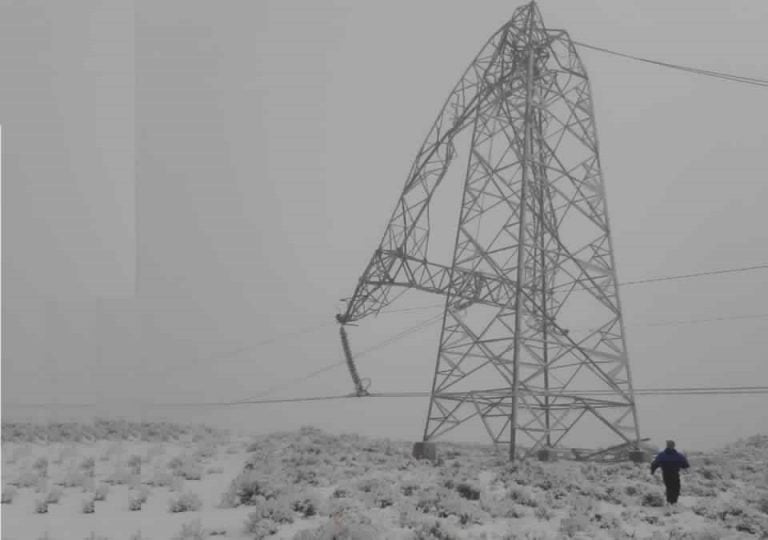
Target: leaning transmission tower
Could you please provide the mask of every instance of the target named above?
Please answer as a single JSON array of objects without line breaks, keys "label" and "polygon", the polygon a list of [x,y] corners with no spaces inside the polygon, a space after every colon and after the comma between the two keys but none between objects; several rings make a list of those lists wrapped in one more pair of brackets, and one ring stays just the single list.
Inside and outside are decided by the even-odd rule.
[{"label": "leaning transmission tower", "polygon": [[[589,81],[573,42],[565,31],[546,28],[534,1],[517,9],[510,20],[491,37],[455,85],[417,155],[387,229],[339,319],[347,353],[349,349],[343,325],[375,314],[393,301],[404,287],[445,296],[443,320],[423,440],[428,443],[467,422],[480,422],[494,444],[508,444],[510,459],[571,448],[569,440],[579,431],[590,434],[602,430],[611,444],[607,449],[638,450],[640,438],[623,325]],[[433,195],[452,166],[461,167],[464,184],[452,261],[445,265],[429,259],[430,209]],[[588,459],[606,452],[605,448],[578,455]],[[364,395],[356,371],[352,369],[359,395]]]}]

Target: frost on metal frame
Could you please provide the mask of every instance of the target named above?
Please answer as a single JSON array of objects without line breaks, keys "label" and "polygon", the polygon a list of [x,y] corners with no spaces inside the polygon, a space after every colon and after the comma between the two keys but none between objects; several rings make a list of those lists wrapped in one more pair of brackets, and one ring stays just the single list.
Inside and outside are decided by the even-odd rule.
[{"label": "frost on metal frame", "polygon": [[[376,314],[410,288],[446,296],[441,335],[424,438],[428,442],[469,421],[481,422],[493,442],[509,444],[510,458],[547,449],[567,448],[576,425],[601,426],[604,440],[619,448],[638,448],[640,437],[625,340],[589,81],[573,42],[565,31],[546,28],[534,2],[518,8],[509,21],[493,34],[453,88],[416,158],[379,247],[375,251],[343,313],[336,317],[342,325]],[[430,203],[451,165],[465,169],[463,194],[452,260],[448,265],[430,259]],[[601,455],[584,453],[582,459]]]}]

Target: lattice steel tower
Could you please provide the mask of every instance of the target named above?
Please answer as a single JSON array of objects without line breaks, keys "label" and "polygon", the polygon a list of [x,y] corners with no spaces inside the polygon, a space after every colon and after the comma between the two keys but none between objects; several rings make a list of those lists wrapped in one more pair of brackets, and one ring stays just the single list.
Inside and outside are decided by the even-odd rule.
[{"label": "lattice steel tower", "polygon": [[[566,447],[574,426],[591,423],[604,428],[612,443],[636,449],[640,439],[623,326],[589,82],[576,48],[565,31],[545,28],[535,2],[516,9],[511,19],[490,38],[453,89],[413,163],[403,191],[385,233],[339,320],[342,325],[376,313],[394,299],[397,288],[414,288],[444,295],[446,302],[424,438],[427,442],[470,420],[480,421],[494,443],[509,443],[510,458],[547,448]],[[429,261],[429,209],[433,194],[458,156],[466,158],[463,195],[451,265],[442,265]],[[468,142],[468,148],[456,144],[461,133]]]}]

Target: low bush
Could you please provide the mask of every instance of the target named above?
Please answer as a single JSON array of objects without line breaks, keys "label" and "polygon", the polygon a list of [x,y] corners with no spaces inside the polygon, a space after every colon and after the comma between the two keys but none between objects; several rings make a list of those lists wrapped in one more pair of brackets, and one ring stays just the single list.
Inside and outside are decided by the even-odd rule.
[{"label": "low bush", "polygon": [[2,486],[2,496],[0,502],[3,504],[11,504],[13,500],[17,493],[17,489],[12,486]]},{"label": "low bush", "polygon": [[[293,536],[293,540],[376,540],[382,537],[380,531],[369,523],[363,522],[346,522],[339,519],[330,519],[323,524],[313,529],[308,529],[300,531]],[[264,535],[256,538],[266,538]]]},{"label": "low bush", "polygon": [[461,497],[468,500],[474,501],[479,500],[480,496],[480,490],[472,486],[467,483],[461,483],[456,486],[456,490]]},{"label": "low bush", "polygon": [[304,492],[298,492],[287,498],[291,509],[305,518],[308,518],[317,515],[328,515],[328,505],[327,500],[314,493],[302,491]]},{"label": "low bush", "polygon": [[95,488],[93,497],[95,501],[105,501],[109,493],[110,489],[109,485],[105,483],[101,483]]},{"label": "low bush", "polygon": [[427,523],[423,523],[417,526],[414,530],[414,540],[459,540],[460,537],[453,532],[448,530],[440,521],[434,521]]},{"label": "low bush", "polygon": [[129,511],[141,511],[144,502],[139,496],[134,496],[129,499],[128,507]]},{"label": "low bush", "polygon": [[665,498],[658,492],[653,491],[643,494],[641,501],[641,505],[647,507],[663,507],[665,503]]},{"label": "low bush", "polygon": [[59,503],[60,499],[63,494],[63,489],[57,486],[53,486],[48,492],[45,497],[46,504],[55,504]]},{"label": "low bush", "polygon": [[210,532],[202,527],[200,520],[195,520],[182,525],[181,529],[171,540],[205,540],[210,536]]},{"label": "low bush", "polygon": [[276,497],[279,491],[270,485],[264,480],[258,478],[254,471],[245,470],[235,478],[231,483],[229,488],[222,497],[221,506],[227,508],[232,508],[241,505],[249,505],[254,504],[258,497],[262,497],[266,499],[271,499]]},{"label": "low bush", "polygon": [[192,511],[197,511],[202,507],[202,503],[200,499],[196,494],[189,492],[179,494],[169,500],[169,511],[173,513]]},{"label": "low bush", "polygon": [[277,524],[268,519],[264,519],[256,523],[250,523],[246,526],[250,528],[248,532],[254,540],[263,540],[277,533],[279,528]]},{"label": "low bush", "polygon": [[252,532],[259,522],[266,519],[278,524],[293,523],[294,519],[294,512],[289,503],[286,499],[272,499],[268,500],[260,497],[254,501],[254,511],[250,513],[247,521],[245,527],[246,532]]},{"label": "low bush", "polygon": [[36,487],[39,483],[41,479],[40,475],[34,472],[27,471],[20,474],[15,480],[8,482],[10,486],[11,485],[21,488],[27,488]]},{"label": "low bush", "polygon": [[766,514],[768,514],[768,494],[763,494],[758,500],[756,504],[758,510]]},{"label": "low bush", "polygon": [[131,455],[127,461],[127,467],[130,474],[135,475],[141,475],[141,469],[142,461],[141,456],[137,455]]},{"label": "low bush", "polygon": [[48,502],[44,499],[39,499],[34,502],[34,512],[38,514],[41,514],[48,513]]},{"label": "low bush", "polygon": [[83,500],[81,504],[81,509],[82,513],[86,514],[95,513],[95,500],[91,497]]},{"label": "low bush", "polygon": [[82,471],[71,467],[57,483],[62,486],[72,488],[76,487],[81,488],[85,486],[87,482],[86,481],[93,478]]},{"label": "low bush", "polygon": [[48,465],[49,465],[47,457],[40,457],[35,461],[33,465],[33,469],[39,476],[46,477],[48,473]]},{"label": "low bush", "polygon": [[109,476],[105,480],[106,484],[117,485],[123,485],[130,484],[133,480],[135,475],[132,474],[130,470],[126,467],[121,466],[117,466]]},{"label": "low bush", "polygon": [[80,464],[79,468],[81,472],[87,476],[92,477],[95,475],[95,458],[91,456],[84,459]]}]

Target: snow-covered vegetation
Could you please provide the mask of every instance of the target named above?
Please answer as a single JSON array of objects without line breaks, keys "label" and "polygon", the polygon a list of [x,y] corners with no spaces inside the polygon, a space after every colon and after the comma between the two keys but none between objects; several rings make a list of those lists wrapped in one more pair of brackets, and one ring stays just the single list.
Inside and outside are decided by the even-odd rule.
[{"label": "snow-covered vegetation", "polygon": [[678,539],[768,538],[768,436],[754,436],[713,453],[690,453],[691,471],[682,477],[682,497],[676,508],[665,505],[660,475],[651,476],[647,464],[525,461],[510,465],[504,452],[486,446],[439,443],[439,462],[413,460],[410,443],[373,439],[352,435],[332,435],[313,428],[253,438],[239,438],[208,428],[162,424],[99,421],[94,423],[41,426],[17,424],[3,425],[3,539],[42,538],[57,540],[106,537],[111,540],[189,538],[330,540],[335,539],[500,539],[621,538]]}]

